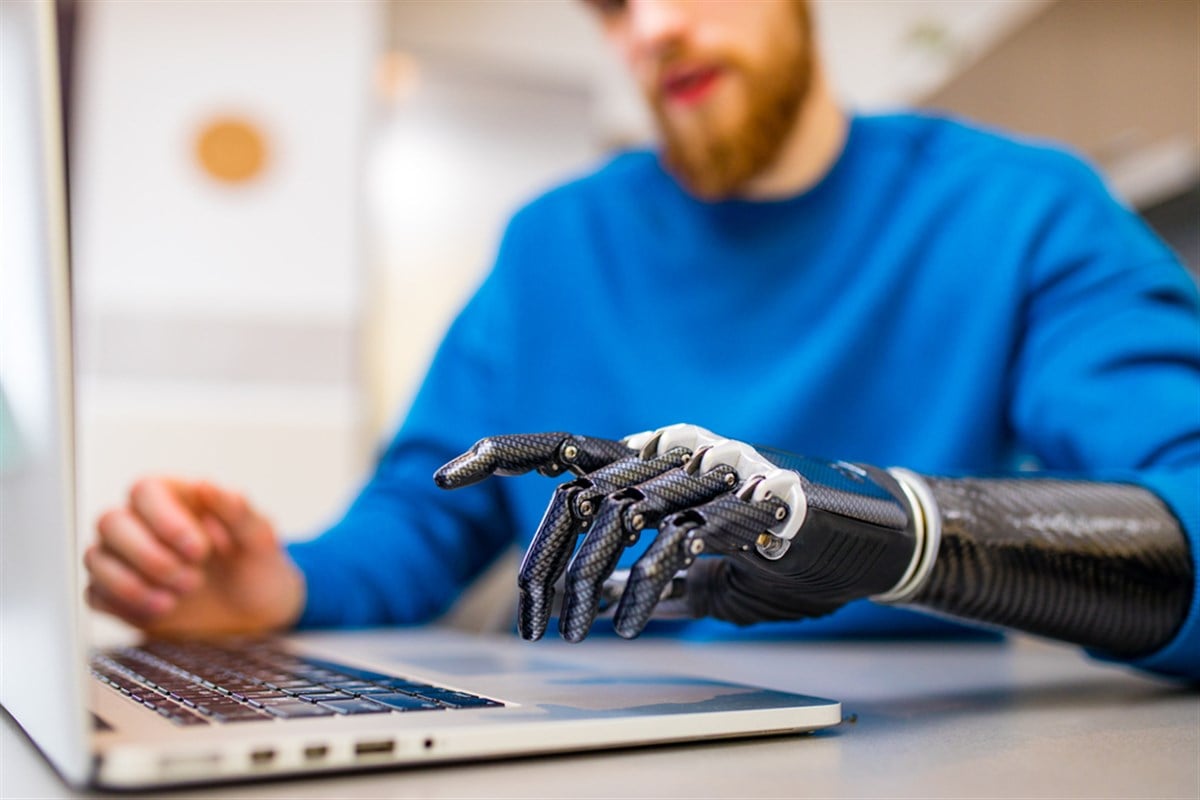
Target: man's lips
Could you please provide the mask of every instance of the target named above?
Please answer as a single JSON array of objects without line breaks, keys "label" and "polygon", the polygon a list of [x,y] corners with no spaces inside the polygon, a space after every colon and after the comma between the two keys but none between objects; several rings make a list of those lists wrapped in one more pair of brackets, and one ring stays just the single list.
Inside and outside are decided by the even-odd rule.
[{"label": "man's lips", "polygon": [[671,70],[665,74],[660,82],[662,93],[665,99],[671,102],[687,105],[699,103],[707,97],[715,86],[722,74],[722,70],[715,66]]}]

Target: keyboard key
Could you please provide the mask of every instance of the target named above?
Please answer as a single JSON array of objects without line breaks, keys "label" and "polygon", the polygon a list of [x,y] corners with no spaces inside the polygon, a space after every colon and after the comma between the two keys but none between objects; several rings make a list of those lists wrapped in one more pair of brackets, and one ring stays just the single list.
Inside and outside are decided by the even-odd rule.
[{"label": "keyboard key", "polygon": [[209,724],[209,721],[199,716],[192,714],[184,714],[175,714],[170,717],[171,721],[176,724],[184,726],[205,725]]},{"label": "keyboard key", "polygon": [[213,715],[213,718],[221,722],[233,722],[250,721],[271,719],[270,715],[249,707],[243,706],[236,708],[223,710]]},{"label": "keyboard key", "polygon": [[379,704],[362,699],[353,698],[321,702],[321,706],[332,709],[340,714],[388,713],[390,709]]},{"label": "keyboard key", "polygon": [[383,688],[375,684],[369,682],[350,679],[342,680],[325,681],[324,684],[331,687],[343,690],[372,689],[378,689]]},{"label": "keyboard key", "polygon": [[285,718],[329,716],[336,712],[317,704],[308,703],[298,700],[287,701],[267,706],[266,710],[277,716]]},{"label": "keyboard key", "polygon": [[389,679],[377,681],[376,684],[382,686],[408,692],[418,691],[424,689],[430,689],[437,688],[429,684],[410,680],[402,678],[389,678]]},{"label": "keyboard key", "polygon": [[502,707],[503,703],[486,698],[471,695],[461,694],[453,698],[446,699],[439,697],[439,701],[456,708]]},{"label": "keyboard key", "polygon": [[376,694],[370,695],[370,702],[380,703],[397,710],[402,711],[429,710],[441,708],[441,706],[426,700],[402,693]]},{"label": "keyboard key", "polygon": [[295,670],[293,674],[298,678],[312,681],[314,683],[327,683],[331,681],[342,681],[351,679],[347,675],[329,670],[323,669],[302,669]]},{"label": "keyboard key", "polygon": [[415,690],[412,692],[422,697],[441,702],[454,702],[461,699],[473,698],[474,696],[448,689],[436,687],[427,687],[419,691]]},{"label": "keyboard key", "polygon": [[300,695],[296,698],[303,701],[312,703],[321,702],[351,699],[351,696],[343,693],[328,693],[324,694],[308,694]]},{"label": "keyboard key", "polygon": [[415,691],[412,693],[420,697],[456,708],[468,708],[494,706],[503,705],[494,701],[466,693],[438,687],[429,687],[419,692]]}]

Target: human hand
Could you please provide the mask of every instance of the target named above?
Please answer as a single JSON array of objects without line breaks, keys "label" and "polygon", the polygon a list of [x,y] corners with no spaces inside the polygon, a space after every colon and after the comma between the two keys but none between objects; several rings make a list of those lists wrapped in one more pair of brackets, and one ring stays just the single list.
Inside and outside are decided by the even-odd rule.
[{"label": "human hand", "polygon": [[304,577],[281,549],[274,526],[238,493],[204,481],[188,481],[165,477],[142,478],[131,489],[127,505],[104,512],[97,522],[97,540],[83,555],[89,579],[86,595],[90,606],[118,617],[154,635],[256,634],[288,627],[298,618],[304,604]]},{"label": "human hand", "polygon": [[[494,474],[515,475],[535,469],[550,476],[569,470],[579,477],[558,487],[519,570],[519,632],[526,639],[541,638],[550,618],[555,583],[566,572],[560,633],[571,642],[586,637],[622,551],[650,527],[659,529],[655,539],[625,578],[613,624],[619,634],[630,639],[642,631],[664,595],[675,595],[678,571],[685,570],[683,598],[670,601],[692,616],[711,616],[740,624],[823,615],[854,599],[896,591],[911,579],[922,556],[920,518],[904,487],[887,471],[840,462],[826,462],[750,446],[690,425],[677,425],[613,441],[556,433],[488,437],[437,471],[435,481],[443,488],[459,488]],[[580,534],[586,534],[577,552],[574,547]]]}]

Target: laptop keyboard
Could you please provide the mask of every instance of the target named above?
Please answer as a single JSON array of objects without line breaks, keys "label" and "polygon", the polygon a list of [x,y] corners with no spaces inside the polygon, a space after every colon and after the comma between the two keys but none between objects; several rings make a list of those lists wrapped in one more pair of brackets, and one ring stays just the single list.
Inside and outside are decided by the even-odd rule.
[{"label": "laptop keyboard", "polygon": [[414,680],[291,653],[268,643],[246,643],[227,647],[208,643],[162,641],[98,653],[90,661],[92,676],[180,726],[357,714],[377,714],[503,706],[499,701]]}]

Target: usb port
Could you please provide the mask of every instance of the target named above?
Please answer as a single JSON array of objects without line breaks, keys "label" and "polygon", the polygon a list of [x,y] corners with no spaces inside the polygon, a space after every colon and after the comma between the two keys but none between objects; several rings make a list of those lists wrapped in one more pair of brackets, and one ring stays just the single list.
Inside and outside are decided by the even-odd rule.
[{"label": "usb port", "polygon": [[250,757],[251,762],[256,765],[261,765],[269,763],[274,759],[276,754],[274,749],[259,749],[251,752]]},{"label": "usb port", "polygon": [[311,745],[304,748],[303,753],[305,759],[311,761],[319,760],[325,758],[328,753],[328,746],[324,745]]},{"label": "usb port", "polygon": [[358,742],[355,746],[355,752],[357,756],[381,755],[390,753],[395,750],[395,740],[387,739],[389,740],[379,740]]}]

